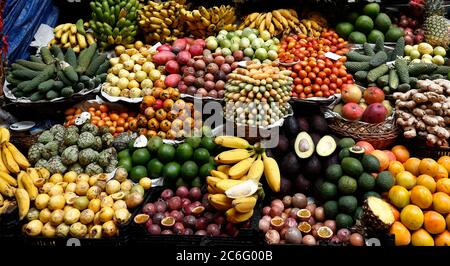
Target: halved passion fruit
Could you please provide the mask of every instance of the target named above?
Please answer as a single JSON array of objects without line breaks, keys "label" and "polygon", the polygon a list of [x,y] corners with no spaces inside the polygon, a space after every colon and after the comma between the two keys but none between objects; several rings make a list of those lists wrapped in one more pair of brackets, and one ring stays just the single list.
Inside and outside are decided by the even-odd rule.
[{"label": "halved passion fruit", "polygon": [[201,206],[196,206],[198,207],[194,207],[191,212],[192,214],[197,215],[203,213],[205,209],[205,207]]},{"label": "halved passion fruit", "polygon": [[274,229],[278,230],[284,227],[285,223],[284,219],[283,218],[279,216],[275,216],[275,217],[271,219],[271,225]]},{"label": "halved passion fruit", "polygon": [[150,218],[149,215],[145,214],[139,214],[134,217],[134,222],[137,224],[142,224],[146,223],[149,219]]},{"label": "halved passion fruit", "polygon": [[307,209],[300,209],[297,213],[297,217],[301,219],[299,220],[305,221],[309,220],[309,219],[311,216],[311,212]]},{"label": "halved passion fruit", "polygon": [[312,226],[307,222],[303,222],[299,223],[299,224],[297,228],[301,231],[301,232],[306,234],[310,232],[312,228]]},{"label": "halved passion fruit", "polygon": [[317,230],[317,234],[319,238],[324,239],[328,239],[332,237],[333,236],[333,232],[332,229],[326,226],[322,226]]},{"label": "halved passion fruit", "polygon": [[116,193],[115,193],[111,195],[111,196],[113,200],[119,200],[124,199],[126,195],[125,192],[121,191]]},{"label": "halved passion fruit", "polygon": [[175,224],[176,220],[174,217],[169,216],[164,218],[161,221],[161,225],[165,226],[166,227],[171,227]]}]

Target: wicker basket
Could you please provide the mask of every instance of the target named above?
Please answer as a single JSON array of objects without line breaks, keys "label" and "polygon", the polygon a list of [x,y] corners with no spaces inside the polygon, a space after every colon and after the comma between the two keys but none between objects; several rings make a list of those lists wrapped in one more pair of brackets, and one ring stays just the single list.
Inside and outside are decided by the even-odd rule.
[{"label": "wicker basket", "polygon": [[395,119],[385,121],[381,123],[377,124],[372,124],[355,121],[349,121],[339,118],[333,118],[329,124],[329,128],[336,134],[342,137],[350,137],[358,141],[364,140],[372,144],[375,149],[382,149],[390,146],[394,144],[399,136],[401,132],[399,128],[395,123]]},{"label": "wicker basket", "polygon": [[11,131],[12,136],[11,137],[11,141],[21,152],[26,154],[31,146],[35,143],[36,143],[38,138],[39,134],[31,134],[28,132],[17,132]]}]

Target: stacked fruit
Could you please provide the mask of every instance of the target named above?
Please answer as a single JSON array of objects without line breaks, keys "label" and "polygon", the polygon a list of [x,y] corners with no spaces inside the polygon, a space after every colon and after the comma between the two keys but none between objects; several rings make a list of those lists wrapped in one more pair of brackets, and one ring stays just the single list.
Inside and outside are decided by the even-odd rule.
[{"label": "stacked fruit", "polygon": [[364,246],[364,238],[358,233],[351,233],[347,228],[336,229],[336,222],[332,220],[325,220],[324,210],[323,207],[316,207],[316,204],[310,203],[305,195],[297,192],[294,196],[286,195],[283,200],[275,199],[271,202],[271,205],[263,208],[263,216],[259,222],[259,228],[265,235],[265,241],[269,244],[301,244],[309,246],[317,245],[321,242],[330,242],[334,244],[349,244],[353,246]]},{"label": "stacked fruit", "polygon": [[[103,127],[105,126],[109,128],[109,132],[115,136],[119,135],[120,133],[130,131],[130,124],[136,124],[136,118],[134,114],[125,112],[118,113],[118,112],[110,110],[108,106],[102,104],[97,107],[89,107],[87,111],[91,114],[90,122],[95,125],[99,127]],[[75,121],[80,115],[84,111],[80,108],[70,108],[65,111],[66,118],[65,127],[75,125]]]},{"label": "stacked fruit", "polygon": [[440,65],[444,65],[445,61],[446,51],[443,47],[437,46],[433,48],[430,44],[423,42],[413,46],[407,44],[404,48],[404,52],[405,56],[404,59],[413,63],[426,63]]},{"label": "stacked fruit", "polygon": [[171,144],[164,144],[161,138],[156,136],[149,139],[147,147],[139,148],[134,148],[132,144],[128,149],[120,151],[118,155],[119,161],[119,165],[127,170],[130,174],[132,180],[138,183],[141,178],[147,177],[155,178],[164,177],[167,184],[173,187],[177,187],[188,184],[193,187],[201,187],[203,183],[203,179],[208,175],[210,170],[214,168],[211,154],[213,154],[216,146],[212,138],[205,136],[201,137],[191,137],[186,139],[185,143],[176,146]]},{"label": "stacked fruit", "polygon": [[114,139],[108,127],[102,127],[100,128],[88,122],[81,126],[70,126],[66,128],[63,125],[57,124],[40,134],[36,143],[31,146],[28,152],[28,158],[35,167],[41,167],[49,170],[52,174],[57,173],[63,174],[69,171],[74,171],[78,173],[85,173],[91,175],[107,172],[108,173],[113,172],[117,164],[117,154],[115,148],[111,147]]},{"label": "stacked fruit", "polygon": [[297,12],[292,9],[280,9],[265,13],[254,12],[245,17],[239,28],[242,30],[246,27],[257,29],[261,32],[268,31],[271,36],[288,35],[291,33],[302,33],[311,37],[319,37],[324,25],[322,18],[310,17],[312,18],[299,20]]},{"label": "stacked fruit", "polygon": [[343,65],[346,59],[343,57],[338,60],[328,58],[324,53],[331,52],[342,55],[349,50],[346,47],[347,43],[333,31],[322,32],[321,37],[317,39],[301,34],[287,37],[282,40],[279,57],[281,62],[286,63],[298,62],[294,65],[286,68],[292,70],[291,77],[294,78],[293,91],[293,96],[297,98],[322,97],[327,97],[339,93],[343,84],[349,83],[353,83],[352,76],[348,74]]},{"label": "stacked fruit", "polygon": [[143,7],[143,9],[138,10],[139,16],[139,27],[146,33],[145,37],[147,43],[162,42],[167,42],[169,43],[184,35],[184,21],[182,18],[182,12],[186,8],[184,0],[179,0],[175,1],[166,1],[162,2],[148,1],[148,4]]},{"label": "stacked fruit", "polygon": [[131,45],[127,48],[121,45],[115,47],[115,52],[117,57],[112,58],[109,60],[111,67],[108,71],[106,79],[107,82],[103,85],[102,90],[109,95],[117,97],[118,96],[130,98],[138,98],[148,94],[151,90],[156,82],[161,79],[161,75],[160,71],[156,69],[154,64],[152,63],[150,45],[143,45],[142,41],[138,41],[133,45]]},{"label": "stacked fruit", "polygon": [[380,5],[377,3],[369,3],[363,7],[363,15],[360,15],[356,12],[350,12],[346,20],[349,22],[341,22],[336,25],[336,30],[341,37],[346,38],[351,42],[357,44],[374,43],[379,39],[389,42],[395,42],[404,35],[404,31],[401,28],[393,26],[391,20],[387,14],[380,12]]},{"label": "stacked fruit", "polygon": [[245,57],[252,59],[256,59],[260,62],[269,62],[274,60],[279,56],[277,55],[279,41],[276,37],[272,37],[268,30],[260,31],[246,27],[242,30],[232,31],[220,30],[217,36],[211,36],[206,39],[206,48],[214,52],[221,52],[223,56],[231,55],[237,51],[243,51]]},{"label": "stacked fruit", "polygon": [[91,32],[86,32],[86,30],[89,26],[89,23],[83,23],[83,19],[80,19],[74,24],[71,23],[61,24],[55,27],[54,32],[54,37],[49,43],[49,49],[53,43],[62,47],[67,48],[71,47],[78,54],[82,49],[87,48],[87,46],[92,44],[96,42],[95,38]]},{"label": "stacked fruit", "polygon": [[379,87],[369,87],[363,91],[356,85],[352,84],[344,87],[341,94],[342,103],[337,104],[333,109],[334,112],[340,115],[344,118],[351,121],[357,121],[361,120],[368,123],[376,124],[384,121],[393,114],[393,108],[388,100],[385,100],[385,94]]},{"label": "stacked fruit", "polygon": [[137,13],[140,8],[140,4],[138,0],[116,0],[104,1],[97,0],[89,2],[92,10],[92,17],[89,23],[94,32],[94,34],[100,42],[101,47],[105,48],[112,45],[123,44],[127,44],[132,43],[137,32]]},{"label": "stacked fruit", "polygon": [[396,175],[396,185],[391,188],[388,195],[390,203],[395,206],[394,211],[396,219],[395,223],[390,227],[390,233],[395,235],[395,245],[431,246],[446,246],[450,245],[450,180],[447,173],[450,169],[450,157],[444,156],[437,161],[427,158],[421,160],[417,158],[410,158],[406,160],[402,160],[403,166],[400,161],[395,168],[390,169],[391,173]]},{"label": "stacked fruit", "polygon": [[254,126],[267,126],[272,124],[282,118],[289,112],[290,108],[288,101],[290,99],[291,91],[292,78],[290,77],[291,71],[285,70],[281,70],[277,67],[272,66],[268,64],[262,64],[251,61],[246,61],[247,68],[238,68],[228,75],[228,80],[225,86],[225,95],[226,105],[224,110],[226,119],[232,120],[238,123]]},{"label": "stacked fruit", "polygon": [[402,14],[396,22],[398,27],[400,27],[405,33],[405,42],[407,45],[411,45],[418,44],[424,41],[424,31],[420,26],[418,20],[411,17],[405,16],[407,15]]},{"label": "stacked fruit", "polygon": [[206,8],[201,6],[197,9],[190,11],[184,10],[186,9],[181,10],[181,18],[186,21],[187,27],[194,37],[203,39],[209,36],[216,35],[216,33],[223,29],[229,31],[235,30],[236,26],[234,23],[236,22],[235,8],[229,5],[221,5],[220,7],[216,6],[210,8]]},{"label": "stacked fruit", "polygon": [[130,210],[136,208],[143,202],[145,189],[149,189],[152,182],[148,179],[140,185],[134,185],[127,177],[127,172],[119,168],[112,179],[108,180],[108,174],[99,174],[91,176],[70,171],[63,175],[58,173],[51,175],[44,168],[29,170],[29,174],[21,171],[24,188],[32,184],[34,193],[18,188],[15,194],[22,193],[18,199],[20,216],[28,221],[24,226],[23,230],[26,235],[32,237],[42,236],[47,238],[60,237],[92,238],[113,237],[118,235],[120,226],[127,223],[131,217]]},{"label": "stacked fruit", "polygon": [[[226,221],[223,213],[217,213],[208,201],[208,194],[202,194],[201,190],[197,187],[193,187],[189,189],[185,186],[179,186],[175,192],[170,189],[165,189],[158,200],[145,204],[142,210],[143,213],[136,216],[135,221],[138,224],[144,224],[149,235],[187,235],[210,236],[227,236],[236,237],[239,232],[239,228],[235,225]],[[248,226],[248,224],[244,224],[243,227]]]},{"label": "stacked fruit", "polygon": [[104,53],[100,54],[96,51],[97,46],[95,43],[83,50],[77,56],[72,48],[68,48],[64,54],[59,46],[53,44],[51,48],[43,47],[40,50],[40,58],[35,56],[30,58],[30,61],[20,59],[12,64],[12,72],[6,77],[12,92],[16,98],[26,98],[32,101],[45,100],[51,100],[60,97],[69,97],[82,90],[92,90],[106,79],[106,72],[109,67],[109,63]]}]

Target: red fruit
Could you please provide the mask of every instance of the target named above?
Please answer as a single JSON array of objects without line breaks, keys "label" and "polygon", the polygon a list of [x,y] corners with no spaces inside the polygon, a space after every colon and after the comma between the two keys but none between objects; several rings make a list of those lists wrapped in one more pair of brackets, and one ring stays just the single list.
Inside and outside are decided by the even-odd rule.
[{"label": "red fruit", "polygon": [[364,141],[360,141],[356,143],[356,147],[357,146],[364,148],[365,154],[369,154],[373,152],[374,151],[374,147],[368,142]]},{"label": "red fruit", "polygon": [[195,45],[192,45],[189,49],[190,54],[193,56],[197,56],[202,55],[203,51],[203,46],[198,44],[193,44]]},{"label": "red fruit", "polygon": [[387,110],[382,103],[373,103],[367,107],[363,114],[363,121],[374,124],[376,123],[380,123],[384,121],[386,117]]},{"label": "red fruit", "polygon": [[163,101],[161,99],[157,99],[159,100],[156,100],[154,106],[152,107],[156,110],[161,109],[163,106]]},{"label": "red fruit", "polygon": [[187,40],[184,38],[179,39],[175,40],[172,46],[172,51],[175,53],[179,53],[181,51],[185,50],[187,44]]},{"label": "red fruit", "polygon": [[363,108],[356,103],[350,102],[351,103],[346,103],[342,108],[342,116],[347,119],[350,120],[355,121],[360,120],[363,114]]},{"label": "red fruit", "polygon": [[166,63],[165,68],[165,69],[168,73],[173,74],[178,74],[180,71],[180,67],[176,60],[170,60]]},{"label": "red fruit", "polygon": [[361,89],[357,86],[353,84],[346,84],[342,86],[342,90],[341,95],[344,102],[349,103],[359,103],[361,99],[362,95]]},{"label": "red fruit", "polygon": [[383,91],[377,87],[368,87],[364,92],[364,99],[366,103],[367,104],[369,105],[373,103],[380,103],[385,99],[385,95]]}]

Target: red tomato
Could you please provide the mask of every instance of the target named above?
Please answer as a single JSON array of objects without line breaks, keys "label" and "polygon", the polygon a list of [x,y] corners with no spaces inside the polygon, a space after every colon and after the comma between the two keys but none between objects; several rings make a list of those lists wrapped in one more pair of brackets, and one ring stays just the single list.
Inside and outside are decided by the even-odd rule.
[{"label": "red tomato", "polygon": [[308,74],[308,78],[312,80],[316,78],[316,74],[313,72],[309,72]]},{"label": "red tomato", "polygon": [[330,80],[328,77],[324,79],[323,82],[323,83],[328,85],[329,83],[330,85]]},{"label": "red tomato", "polygon": [[335,83],[333,83],[329,84],[330,91],[331,90],[336,90],[337,86]]},{"label": "red tomato", "polygon": [[323,82],[322,78],[318,77],[315,79],[315,84],[322,85],[323,83]]},{"label": "red tomato", "polygon": [[298,76],[302,79],[306,78],[308,74],[305,70],[302,70],[300,71]]},{"label": "red tomato", "polygon": [[296,85],[295,88],[295,92],[299,94],[300,93],[302,93],[304,89],[303,85],[299,84],[300,85]]},{"label": "red tomato", "polygon": [[293,66],[293,70],[296,72],[299,72],[301,69],[301,65],[300,64],[296,64]]},{"label": "red tomato", "polygon": [[294,84],[297,85],[302,83],[302,79],[301,79],[297,77],[294,79]]},{"label": "red tomato", "polygon": [[330,81],[334,83],[336,83],[337,79],[337,76],[335,74],[331,74],[330,77]]},{"label": "red tomato", "polygon": [[328,85],[324,85],[326,84],[322,85],[321,84],[320,89],[322,91],[328,91],[329,89]]},{"label": "red tomato", "polygon": [[312,70],[313,69],[309,66],[307,66],[303,69],[308,73],[310,73]]},{"label": "red tomato", "polygon": [[[311,80],[308,78],[304,78],[302,84],[305,86],[310,86],[311,84]],[[306,91],[306,88],[305,89]]]},{"label": "red tomato", "polygon": [[315,97],[323,97],[323,95],[324,95],[322,91],[319,91],[315,93]]},{"label": "red tomato", "polygon": [[335,82],[338,88],[340,88],[342,86],[343,82],[343,80],[341,79],[337,79]]},{"label": "red tomato", "polygon": [[309,86],[305,87],[304,88],[304,93],[308,95],[309,94],[311,93],[311,87]]},{"label": "red tomato", "polygon": [[323,79],[324,78],[328,75],[324,72],[322,71],[318,73],[318,77]]},{"label": "red tomato", "polygon": [[341,68],[339,69],[339,73],[338,73],[340,77],[344,77],[347,76],[347,73],[345,69]]},{"label": "red tomato", "polygon": [[321,89],[320,85],[316,84],[313,84],[311,87],[313,92],[321,91],[319,90]]},{"label": "red tomato", "polygon": [[324,69],[324,71],[327,76],[331,74],[332,73],[331,69],[327,67],[327,68]]}]

